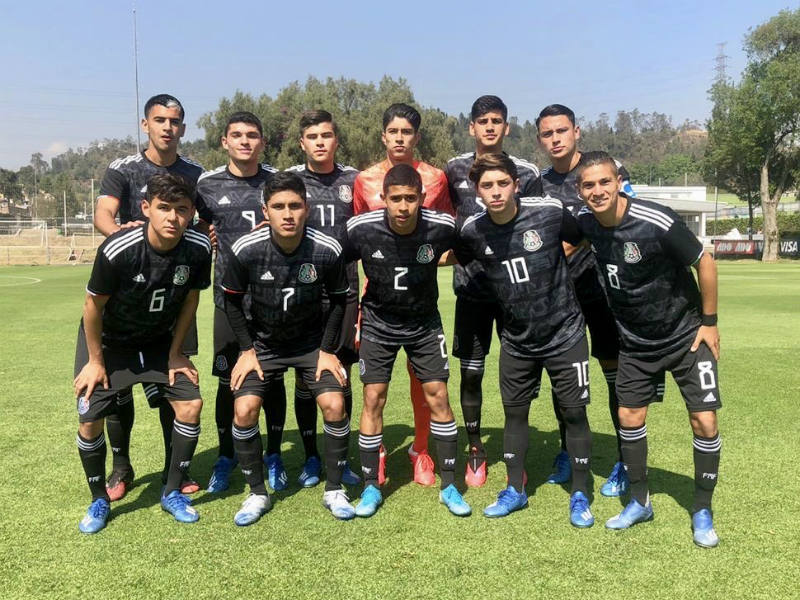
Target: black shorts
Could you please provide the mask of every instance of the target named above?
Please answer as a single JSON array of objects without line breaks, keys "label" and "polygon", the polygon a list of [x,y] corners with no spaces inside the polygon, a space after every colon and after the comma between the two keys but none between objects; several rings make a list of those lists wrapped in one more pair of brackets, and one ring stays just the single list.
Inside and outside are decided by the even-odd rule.
[{"label": "black shorts", "polygon": [[314,397],[327,392],[343,392],[343,389],[332,373],[325,371],[321,374],[320,380],[316,382],[316,372],[319,350],[315,350],[308,353],[291,357],[279,357],[259,361],[265,380],[260,380],[256,372],[249,373],[238,391],[234,391],[234,398],[250,395],[258,396],[263,401],[271,397],[270,389],[275,382],[282,379],[287,369],[296,368],[296,377],[303,381]]},{"label": "black shorts", "polygon": [[214,334],[214,358],[212,368],[212,374],[221,379],[227,384],[230,380],[231,371],[238,358],[239,352],[239,344],[231,328],[225,311],[215,305],[214,312],[214,319],[213,328]]},{"label": "black shorts", "polygon": [[358,362],[361,381],[365,384],[374,383],[390,383],[393,367],[397,354],[401,348],[405,350],[407,357],[418,380],[423,383],[434,381],[447,381],[449,377],[449,365],[446,347],[446,341],[442,327],[431,330],[424,338],[416,342],[399,344],[381,343],[362,338],[360,345]]},{"label": "black shorts", "polygon": [[[201,398],[199,387],[182,374],[178,374],[174,385],[169,385],[168,372],[169,346],[162,346],[136,350],[103,347],[103,357],[106,371],[109,381],[109,389],[104,389],[102,384],[95,388],[89,400],[82,394],[77,398],[77,407],[80,423],[92,422],[117,411],[117,395],[121,392],[128,392],[135,383],[142,383],[151,406],[157,406],[162,398],[180,401],[189,401]],[[75,377],[88,362],[88,352],[84,330],[81,325],[78,334],[74,370]]]},{"label": "black shorts", "polygon": [[453,346],[453,355],[460,359],[462,369],[483,371],[485,358],[488,354],[491,346],[492,336],[492,326],[495,322],[498,338],[502,330],[502,311],[498,303],[485,303],[477,302],[461,297],[456,298]]},{"label": "black shorts", "polygon": [[196,316],[194,314],[192,321],[184,339],[182,346],[182,353],[188,357],[197,355],[199,346]]},{"label": "black shorts", "polygon": [[690,352],[692,340],[683,348],[657,359],[644,359],[632,357],[620,352],[616,389],[620,407],[640,408],[660,400],[658,392],[659,382],[663,390],[665,372],[670,370],[690,412],[697,412],[720,409],[722,405],[718,384],[718,375],[717,362],[709,348],[701,343],[696,352]]},{"label": "black shorts", "polygon": [[505,347],[501,347],[499,364],[501,397],[504,405],[513,406],[526,404],[538,396],[541,383],[543,369],[547,371],[554,392],[561,407],[578,407],[588,405],[590,401],[588,370],[588,343],[584,335],[573,346],[556,356],[545,358],[522,358],[508,353]]},{"label": "black shorts", "polygon": [[[358,360],[358,351],[356,345],[356,337],[358,324],[359,306],[357,298],[352,301],[348,301],[346,305],[342,325],[339,336],[336,342],[336,349],[335,353],[337,357],[343,365],[350,365],[355,364]],[[326,306],[326,313],[325,318],[327,321],[327,313],[328,307]]]},{"label": "black shorts", "polygon": [[599,360],[617,360],[619,352],[619,337],[615,321],[595,268],[589,268],[582,273],[575,282],[576,295],[590,333],[591,341],[591,356]]}]

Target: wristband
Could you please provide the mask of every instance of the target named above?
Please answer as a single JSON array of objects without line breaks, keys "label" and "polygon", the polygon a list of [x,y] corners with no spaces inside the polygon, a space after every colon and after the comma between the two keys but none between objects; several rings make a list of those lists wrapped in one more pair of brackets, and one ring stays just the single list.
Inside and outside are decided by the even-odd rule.
[{"label": "wristband", "polygon": [[704,314],[701,317],[701,326],[717,326],[717,313],[708,315]]}]

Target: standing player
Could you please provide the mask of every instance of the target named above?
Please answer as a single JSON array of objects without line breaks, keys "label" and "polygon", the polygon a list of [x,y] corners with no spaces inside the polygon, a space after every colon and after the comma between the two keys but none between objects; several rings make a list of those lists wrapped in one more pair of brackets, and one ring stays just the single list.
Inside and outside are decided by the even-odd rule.
[{"label": "standing player", "polygon": [[[715,411],[722,406],[718,384],[719,334],[717,327],[717,278],[715,261],[676,213],[656,203],[630,198],[620,191],[622,183],[615,161],[603,151],[583,154],[578,169],[578,189],[587,207],[578,216],[579,227],[590,242],[606,280],[606,288],[621,338],[617,384],[622,451],[633,498],[620,514],[607,521],[606,526],[612,529],[624,529],[654,516],[647,485],[647,405],[656,398],[656,385],[666,370],[671,371],[685,401],[694,436],[695,494],[692,520],[694,543],[704,547],[715,547],[719,541],[713,526],[711,507],[712,496],[718,477],[721,446]],[[692,276],[689,265],[697,271],[699,286]]]},{"label": "standing player", "polygon": [[508,472],[508,486],[484,512],[487,517],[502,517],[527,505],[524,477],[524,468],[529,436],[528,417],[531,401],[538,395],[543,368],[548,373],[567,426],[567,447],[574,466],[569,510],[571,523],[577,527],[590,527],[594,522],[587,495],[588,476],[591,451],[591,437],[586,411],[589,402],[588,349],[584,322],[569,276],[561,241],[577,243],[581,237],[571,213],[560,201],[552,198],[516,198],[519,182],[515,163],[505,154],[489,154],[476,160],[470,172],[470,177],[487,209],[466,220],[460,232],[457,254],[461,264],[479,261],[503,312],[500,361],[500,389],[505,414],[504,437],[504,457]]},{"label": "standing player", "polygon": [[[494,321],[499,332],[502,326],[501,311],[479,267],[479,263],[473,263],[469,272],[461,265],[455,265],[453,283],[456,300],[453,354],[461,360],[460,400],[470,447],[467,464],[465,480],[468,486],[480,487],[485,483],[487,474],[486,454],[481,438],[482,381],[485,367],[485,358],[489,351],[492,337],[492,326]],[[486,95],[478,98],[471,107],[470,136],[475,139],[475,151],[458,156],[448,161],[445,169],[458,226],[471,216],[486,209],[484,203],[476,194],[475,187],[469,178],[469,172],[476,158],[492,153],[502,153],[503,140],[509,131],[507,107],[498,96]],[[538,167],[528,162],[509,155],[516,166],[520,180],[520,194],[527,197],[533,195],[533,185],[539,175]]]},{"label": "standing player", "polygon": [[110,511],[109,498],[105,485],[106,444],[103,434],[103,418],[117,409],[116,395],[136,383],[154,384],[173,406],[176,416],[171,434],[172,452],[168,474],[160,504],[180,522],[195,522],[199,517],[179,488],[194,453],[200,431],[201,400],[197,372],[182,350],[184,338],[192,323],[199,302],[199,291],[210,285],[211,244],[206,236],[187,229],[194,215],[194,188],[181,178],[170,174],[158,174],[147,180],[147,196],[141,207],[146,223],[112,234],[98,249],[87,291],[76,352],[74,385],[80,424],[76,442],[92,496],[92,504],[78,526],[83,533],[95,533],[105,526]]},{"label": "standing player", "polygon": [[[136,227],[144,223],[145,219],[141,206],[147,192],[147,180],[157,173],[169,173],[181,176],[194,186],[202,171],[201,166],[180,156],[178,152],[178,144],[185,131],[183,107],[175,97],[167,94],[152,96],[146,103],[141,126],[147,135],[149,141],[147,150],[113,161],[108,167],[102,181],[95,211],[94,225],[106,237],[122,229]],[[109,414],[106,419],[109,438],[113,454],[113,467],[107,483],[109,496],[113,502],[123,497],[134,480],[134,475],[129,456],[130,438],[134,420],[134,404],[131,390],[120,390],[117,414]],[[162,483],[165,479],[170,462],[169,458],[174,416],[171,405],[160,396],[156,385],[143,386],[151,407],[158,407],[165,449],[165,460]],[[197,353],[197,335],[194,323],[186,338],[184,352],[188,357]],[[194,493],[200,489],[190,478],[182,483],[181,492]]]},{"label": "standing player", "polygon": [[[619,347],[617,329],[598,275],[596,262],[590,250],[585,246],[577,247],[565,244],[565,250],[575,291],[590,333],[592,354],[599,362],[607,384],[609,410],[615,433],[619,431],[618,404],[615,385]],[[543,171],[537,186],[542,185],[539,193],[559,199],[575,216],[583,206],[576,184],[577,166],[582,154],[577,147],[581,129],[576,125],[574,112],[566,106],[555,104],[544,107],[536,121],[538,142],[550,159],[551,166]],[[553,393],[554,410],[559,424],[562,451],[554,459],[554,473],[549,476],[548,483],[562,483],[570,479],[570,462],[566,451],[565,426],[559,411],[557,399]],[[607,480],[601,488],[601,494],[608,496],[620,496],[628,492],[628,482],[622,461],[620,437],[617,433],[617,460]],[[634,196],[627,173],[621,165],[616,163],[623,178],[623,186],[628,196]],[[663,381],[659,391],[663,394]]]},{"label": "standing player", "polygon": [[[306,163],[287,169],[302,178],[306,187],[309,225],[342,243],[345,237],[346,223],[353,214],[353,187],[358,171],[352,167],[340,165],[335,162],[335,156],[338,146],[338,131],[332,115],[324,110],[311,110],[303,113],[300,120],[300,146],[306,156]],[[357,262],[347,264],[349,290],[341,334],[336,346],[336,354],[348,373],[343,392],[348,420],[352,420],[351,366],[358,360],[356,345],[356,333],[358,313],[358,291],[359,287]],[[295,400],[295,410],[306,455],[306,461],[298,481],[305,487],[311,487],[319,482],[321,464],[316,447],[316,406],[309,392],[300,379],[296,377]],[[348,485],[357,485],[361,479],[345,464],[342,475],[342,482]]]},{"label": "standing player", "polygon": [[[388,107],[383,115],[382,141],[386,149],[386,159],[370,167],[357,176],[354,187],[354,213],[358,215],[386,207],[383,199],[385,174],[393,167],[399,164],[411,165],[420,175],[423,187],[423,208],[454,214],[448,190],[447,179],[444,172],[424,162],[414,160],[414,151],[420,140],[421,115],[416,109],[406,104],[398,103]],[[427,450],[431,415],[420,382],[416,379],[411,363],[407,362],[410,381],[410,391],[415,423],[415,438],[408,451],[410,460],[413,466],[414,482],[427,486],[435,484],[434,463]],[[383,482],[385,472],[384,449],[381,450],[379,482]]]},{"label": "standing player", "polygon": [[[237,112],[229,117],[221,143],[229,156],[228,164],[200,176],[197,187],[197,206],[200,219],[214,234],[217,244],[214,284],[214,359],[212,373],[219,378],[216,397],[215,416],[219,440],[219,453],[208,487],[208,492],[220,492],[228,489],[231,472],[236,463],[232,435],[234,400],[230,385],[230,373],[238,357],[239,346],[228,322],[224,309],[224,294],[222,283],[226,257],[233,242],[253,229],[263,216],[263,187],[277,170],[259,162],[265,147],[262,124],[256,116],[249,112]],[[270,483],[276,489],[284,489],[287,481],[279,455],[286,405],[283,378],[275,378],[265,407],[268,429],[268,466],[271,476]],[[277,446],[277,453],[269,451]]]},{"label": "standing player", "polygon": [[354,217],[347,224],[346,259],[361,260],[367,280],[366,290],[362,300],[362,326],[359,353],[359,368],[364,390],[364,403],[360,422],[359,443],[365,487],[356,510],[358,516],[371,517],[382,503],[379,478],[379,451],[382,444],[383,412],[396,354],[403,348],[422,389],[432,417],[430,426],[437,446],[441,481],[440,501],[456,516],[467,516],[472,511],[455,486],[455,464],[457,449],[457,428],[448,398],[447,385],[449,370],[445,339],[438,310],[437,266],[440,256],[451,248],[455,235],[455,221],[451,215],[420,208],[424,200],[423,183],[418,172],[413,166],[402,163],[391,168],[384,178],[382,198],[386,205],[385,209]]},{"label": "standing player", "polygon": [[[273,378],[294,367],[315,398],[323,413],[327,479],[322,502],[337,519],[351,519],[355,514],[341,485],[341,475],[346,456],[350,430],[341,389],[347,374],[333,352],[340,333],[348,288],[341,246],[336,240],[305,225],[307,211],[305,186],[297,174],[276,173],[264,188],[264,214],[270,226],[243,236],[232,245],[224,276],[226,310],[231,327],[239,343],[241,353],[231,373],[231,385],[235,398],[233,429],[234,447],[251,492],[233,519],[236,524],[242,526],[254,523],[272,507],[263,476],[262,445],[258,424],[258,415]],[[242,301],[245,292],[251,296],[251,321],[245,319]],[[327,292],[330,308],[326,317],[323,311],[323,292]]]}]

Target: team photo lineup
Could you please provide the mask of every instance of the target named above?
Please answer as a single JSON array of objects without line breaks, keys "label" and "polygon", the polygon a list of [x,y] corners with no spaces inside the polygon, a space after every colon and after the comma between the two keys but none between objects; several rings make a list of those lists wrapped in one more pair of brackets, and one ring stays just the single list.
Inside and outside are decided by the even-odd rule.
[{"label": "team photo lineup", "polygon": [[[712,498],[718,477],[721,447],[716,411],[722,406],[718,380],[717,271],[713,257],[672,208],[637,197],[624,166],[601,149],[579,149],[580,132],[573,110],[559,103],[543,107],[536,120],[538,142],[551,163],[543,168],[502,151],[509,129],[508,108],[498,96],[482,95],[471,104],[469,127],[475,150],[450,159],[443,171],[414,157],[425,126],[417,109],[400,103],[385,107],[380,128],[386,157],[363,171],[337,163],[337,117],[319,106],[300,115],[298,142],[306,161],[282,172],[262,162],[265,146],[263,124],[252,112],[231,112],[220,141],[229,161],[210,171],[178,154],[186,123],[183,105],[172,95],[158,94],[145,103],[141,127],[149,139],[146,150],[112,161],[102,179],[93,224],[104,237],[91,269],[77,337],[73,386],[79,423],[76,442],[92,500],[78,527],[85,534],[101,532],[134,482],[135,457],[129,451],[134,419],[133,389],[140,384],[149,405],[158,411],[163,437],[161,508],[181,524],[201,519],[189,496],[204,488],[209,495],[227,491],[234,471],[240,470],[249,489],[232,521],[238,526],[252,526],[271,510],[278,490],[324,486],[320,509],[343,521],[393,508],[381,492],[387,477],[383,416],[398,351],[405,350],[414,438],[408,449],[409,475],[420,486],[440,486],[427,511],[431,518],[470,517],[469,489],[486,485],[488,465],[503,458],[508,483],[481,512],[487,518],[503,518],[528,506],[526,462],[530,435],[529,413],[546,371],[552,390],[551,405],[561,440],[546,483],[567,485],[563,515],[576,529],[593,527],[591,476],[592,434],[586,410],[592,395],[606,404],[616,438],[616,461],[599,490],[604,497],[629,497],[618,515],[603,515],[606,529],[621,530],[654,518],[648,485],[647,406],[664,399],[666,372],[671,373],[688,411],[694,465],[691,528],[694,544],[711,549],[720,543],[713,523]],[[219,452],[210,474],[190,469],[201,431],[200,373],[218,378],[214,408]],[[287,413],[286,371],[294,371],[293,405],[305,457],[301,472],[289,478],[280,454]],[[484,388],[499,385],[503,414],[502,457],[487,456],[480,429]],[[202,290],[213,287],[213,365],[192,364],[199,345],[196,316]],[[450,267],[456,300],[452,339],[447,340],[438,306],[438,269]],[[495,333],[500,382],[483,378]],[[590,393],[589,370],[601,369],[607,389]],[[460,370],[459,389],[448,389],[449,373]],[[318,410],[322,417],[322,448],[317,447]],[[405,402],[406,391],[394,389],[395,402]],[[264,411],[266,448],[259,422]]]}]

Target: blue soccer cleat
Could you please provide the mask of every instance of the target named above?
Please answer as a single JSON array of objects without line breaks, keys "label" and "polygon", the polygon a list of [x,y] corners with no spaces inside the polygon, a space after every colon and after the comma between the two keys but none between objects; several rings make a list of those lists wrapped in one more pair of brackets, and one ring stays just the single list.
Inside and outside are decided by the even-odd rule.
[{"label": "blue soccer cleat", "polygon": [[378,508],[382,503],[382,496],[380,491],[375,485],[369,485],[362,491],[361,499],[355,510],[355,515],[359,517],[370,517],[375,514]]},{"label": "blue soccer cleat", "polygon": [[546,483],[555,484],[560,484],[568,482],[571,478],[571,464],[569,456],[567,452],[562,450],[555,458],[553,464],[553,472],[547,478]]},{"label": "blue soccer cleat", "polygon": [[166,496],[162,495],[161,502],[161,506],[163,510],[170,513],[178,522],[185,523],[192,523],[199,520],[199,515],[195,509],[191,506],[191,500],[177,489],[172,491]]},{"label": "blue soccer cleat", "polygon": [[265,456],[263,460],[267,468],[268,476],[268,482],[271,488],[275,491],[282,491],[288,488],[288,478],[280,454],[275,453]]},{"label": "blue soccer cleat", "polygon": [[244,501],[240,509],[234,516],[234,523],[238,526],[245,526],[250,525],[256,522],[271,509],[272,505],[271,501],[268,495],[258,494],[251,493]]},{"label": "blue soccer cleat", "polygon": [[110,513],[110,502],[104,498],[96,498],[90,505],[84,518],[79,523],[79,529],[82,533],[91,534],[96,533],[105,527]]},{"label": "blue soccer cleat", "polygon": [[692,515],[693,540],[696,545],[706,548],[715,548],[719,543],[719,539],[713,527],[712,513],[707,509],[701,509]]},{"label": "blue soccer cleat", "polygon": [[513,486],[509,486],[500,492],[496,501],[485,508],[484,513],[485,517],[495,518],[507,516],[512,512],[519,510],[527,506],[528,499],[525,491],[517,492]]},{"label": "blue soccer cleat", "polygon": [[320,483],[321,463],[319,456],[312,456],[307,459],[299,476],[298,481],[301,486],[305,488],[314,487]]},{"label": "blue soccer cleat", "polygon": [[608,520],[605,524],[606,528],[618,530],[626,529],[637,523],[648,521],[652,519],[654,514],[651,503],[648,498],[646,505],[642,505],[633,498],[629,503],[622,511],[622,512]]},{"label": "blue soccer cleat", "polygon": [[322,503],[332,514],[336,518],[340,520],[350,520],[356,516],[356,511],[350,503],[348,498],[344,490],[339,489],[337,490],[331,490],[324,492]]},{"label": "blue soccer cleat", "polygon": [[228,489],[230,485],[230,479],[233,469],[238,462],[235,458],[229,458],[225,456],[219,456],[214,465],[211,477],[207,489],[208,493],[219,493]]},{"label": "blue soccer cleat", "polygon": [[627,494],[629,487],[629,480],[623,462],[616,462],[607,480],[601,487],[601,495],[608,497],[618,497]]},{"label": "blue soccer cleat", "polygon": [[472,512],[469,504],[465,501],[455,485],[451,484],[444,489],[440,491],[439,498],[441,503],[445,505],[452,514],[456,516],[469,516]]},{"label": "blue soccer cleat", "polygon": [[361,483],[361,479],[356,473],[352,471],[350,467],[349,462],[346,462],[342,470],[341,482],[346,485],[351,486],[357,485]]},{"label": "blue soccer cleat", "polygon": [[570,521],[573,526],[580,528],[587,528],[592,526],[595,521],[594,517],[591,512],[589,501],[585,494],[580,491],[576,491],[571,495],[569,507],[570,517]]}]

